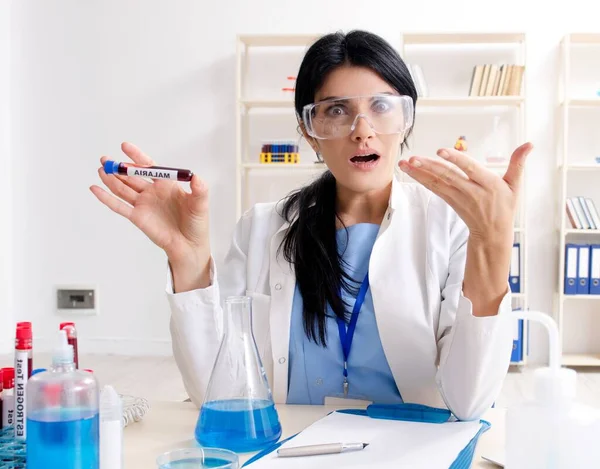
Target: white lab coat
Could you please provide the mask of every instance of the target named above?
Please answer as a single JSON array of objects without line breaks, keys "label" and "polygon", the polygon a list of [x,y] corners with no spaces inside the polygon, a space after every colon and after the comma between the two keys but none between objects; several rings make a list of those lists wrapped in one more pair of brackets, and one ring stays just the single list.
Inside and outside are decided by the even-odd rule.
[{"label": "white lab coat", "polygon": [[[404,401],[448,408],[461,420],[478,419],[493,403],[499,393],[509,365],[512,346],[512,324],[503,317],[511,312],[511,295],[507,278],[507,291],[501,303],[498,316],[478,317],[472,315],[472,303],[462,295],[468,228],[448,204],[421,185],[394,179],[389,204],[372,251],[369,266],[370,286],[380,338],[395,381]],[[214,263],[211,267],[212,284],[207,288],[173,294],[171,272],[167,276],[167,295],[172,313],[170,325],[174,356],[191,400],[199,407],[203,401],[222,335],[223,319],[221,303],[229,295],[250,295],[253,299],[253,327],[258,348],[276,403],[285,403],[288,389],[288,359],[291,312],[295,286],[294,269],[277,252],[288,224],[280,215],[275,203],[257,204],[239,219],[222,271],[217,274]]]}]

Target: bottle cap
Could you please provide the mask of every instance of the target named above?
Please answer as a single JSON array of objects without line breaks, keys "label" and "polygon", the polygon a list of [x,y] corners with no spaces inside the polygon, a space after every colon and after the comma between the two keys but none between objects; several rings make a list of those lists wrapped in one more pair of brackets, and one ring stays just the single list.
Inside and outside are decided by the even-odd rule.
[{"label": "bottle cap", "polygon": [[31,329],[32,327],[32,323],[28,321],[24,321],[22,322],[18,322],[17,324],[17,328],[24,327]]},{"label": "bottle cap", "polygon": [[119,162],[109,160],[104,163],[104,170],[106,174],[114,174],[118,173]]},{"label": "bottle cap", "polygon": [[19,340],[28,340],[32,339],[32,329],[29,327],[18,327],[17,325],[16,334],[16,339]]},{"label": "bottle cap", "polygon": [[3,380],[3,385],[4,389],[10,389],[14,388],[14,368],[10,367],[6,367],[8,368],[2,368]]},{"label": "bottle cap", "polygon": [[53,351],[53,364],[73,364],[73,347],[68,344],[67,334],[65,330],[60,330],[58,333],[58,342]]},{"label": "bottle cap", "polygon": [[76,332],[75,323],[73,322],[61,322],[60,325],[59,329],[61,330],[65,330],[67,333],[67,337],[68,339],[75,338],[76,336]]},{"label": "bottle cap", "polygon": [[99,408],[100,412],[100,417],[102,421],[108,421],[117,420],[122,421],[123,416],[122,401],[119,395],[113,387],[109,385],[104,385],[100,392]]}]

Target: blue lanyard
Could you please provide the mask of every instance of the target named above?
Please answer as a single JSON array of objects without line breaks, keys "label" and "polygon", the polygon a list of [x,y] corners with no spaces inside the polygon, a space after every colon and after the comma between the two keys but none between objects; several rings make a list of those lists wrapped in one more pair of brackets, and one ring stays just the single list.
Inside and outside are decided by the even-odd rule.
[{"label": "blue lanyard", "polygon": [[344,391],[344,396],[347,397],[349,388],[348,379],[347,363],[355,330],[359,313],[364,302],[369,285],[368,273],[367,273],[360,287],[353,309],[353,310],[347,331],[345,321],[337,317],[338,328],[344,359],[344,366],[343,373],[344,379],[343,383]]}]

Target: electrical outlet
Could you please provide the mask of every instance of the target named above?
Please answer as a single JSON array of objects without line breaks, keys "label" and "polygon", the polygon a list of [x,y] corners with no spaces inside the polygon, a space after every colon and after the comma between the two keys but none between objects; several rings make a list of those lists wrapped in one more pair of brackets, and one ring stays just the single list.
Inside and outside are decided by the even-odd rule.
[{"label": "electrical outlet", "polygon": [[98,301],[96,287],[77,285],[61,286],[57,287],[57,313],[69,315],[98,315]]}]

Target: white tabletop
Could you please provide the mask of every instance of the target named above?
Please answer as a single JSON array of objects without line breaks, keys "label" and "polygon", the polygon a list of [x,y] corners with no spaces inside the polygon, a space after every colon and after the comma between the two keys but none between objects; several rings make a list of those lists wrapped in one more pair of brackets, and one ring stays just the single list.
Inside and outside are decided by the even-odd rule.
[{"label": "white tabletop", "polygon": [[[125,448],[125,462],[124,469],[156,469],[156,457],[160,454],[177,448],[194,446],[194,431],[198,415],[198,411],[193,404],[177,402],[152,402],[150,409],[143,421],[131,424],[124,430]],[[286,438],[302,430],[311,424],[339,407],[329,406],[307,406],[279,405],[277,408],[283,431],[282,438]],[[498,467],[481,459],[481,454],[496,452],[504,446],[504,417],[505,413],[503,409],[490,409],[484,418],[492,424],[491,428],[480,437],[473,462],[473,468],[490,469]],[[253,455],[245,454],[239,458],[242,464]]]}]

